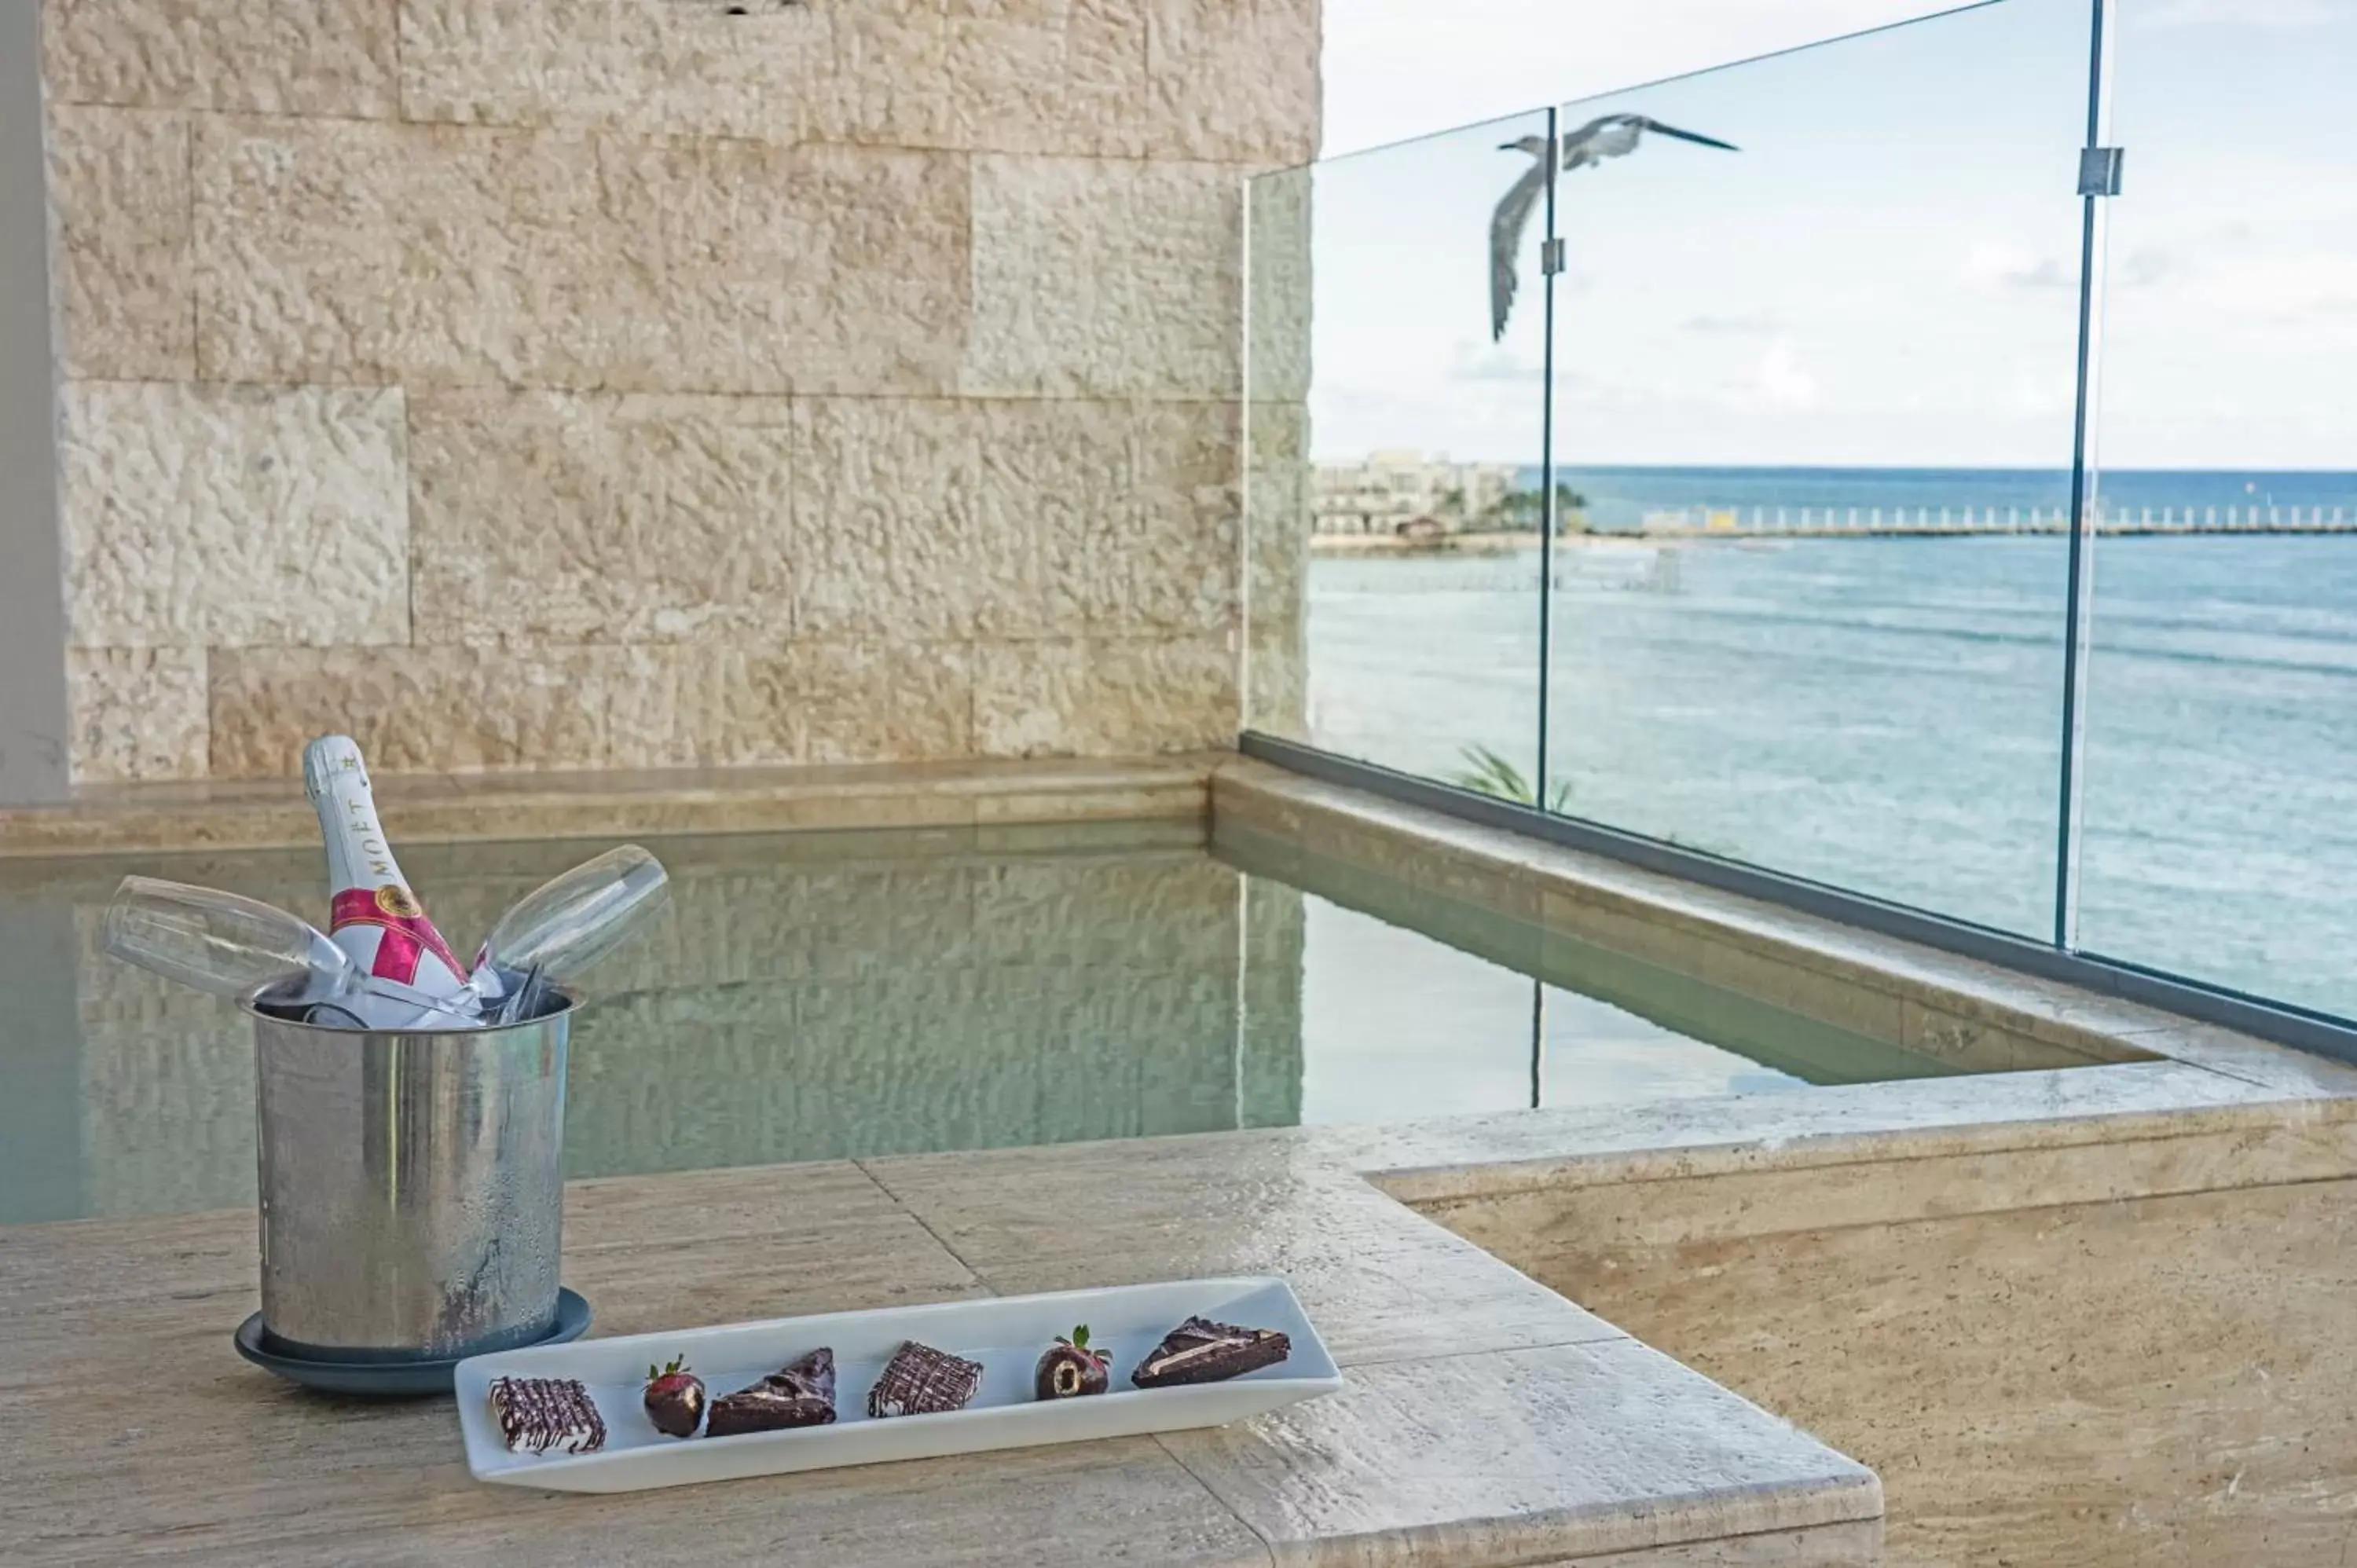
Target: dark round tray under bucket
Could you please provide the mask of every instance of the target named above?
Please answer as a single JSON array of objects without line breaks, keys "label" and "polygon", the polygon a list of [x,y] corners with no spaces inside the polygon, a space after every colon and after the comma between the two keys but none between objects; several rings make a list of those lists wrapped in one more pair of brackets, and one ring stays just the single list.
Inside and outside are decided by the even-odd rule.
[{"label": "dark round tray under bucket", "polygon": [[[259,1312],[251,1315],[235,1331],[234,1343],[239,1354],[257,1366],[302,1385],[324,1391],[367,1397],[411,1397],[451,1393],[455,1369],[466,1355],[425,1359],[354,1359],[289,1353],[272,1338]],[[555,1323],[547,1334],[506,1348],[565,1343],[579,1338],[591,1326],[592,1312],[585,1298],[568,1288],[560,1288]]]}]

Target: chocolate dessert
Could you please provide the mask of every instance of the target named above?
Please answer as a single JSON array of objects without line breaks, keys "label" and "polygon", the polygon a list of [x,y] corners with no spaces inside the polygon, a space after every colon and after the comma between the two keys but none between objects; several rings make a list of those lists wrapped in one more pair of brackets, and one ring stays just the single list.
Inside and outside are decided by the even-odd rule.
[{"label": "chocolate dessert", "polygon": [[603,1420],[582,1383],[571,1379],[502,1378],[495,1379],[489,1391],[493,1412],[510,1452],[544,1454],[554,1448],[574,1454],[590,1453],[603,1446],[607,1434]]},{"label": "chocolate dessert", "polygon": [[652,1425],[667,1435],[682,1439],[692,1436],[705,1415],[707,1393],[702,1381],[684,1367],[682,1358],[674,1357],[666,1367],[651,1366],[641,1401]]},{"label": "chocolate dessert", "polygon": [[1109,1361],[1104,1352],[1090,1348],[1088,1326],[1077,1326],[1069,1338],[1060,1337],[1039,1359],[1035,1372],[1035,1398],[1046,1401],[1104,1393],[1109,1386]]},{"label": "chocolate dessert", "polygon": [[867,1410],[872,1418],[948,1412],[964,1407],[978,1391],[983,1368],[978,1364],[913,1341],[904,1342],[867,1395]]},{"label": "chocolate dessert", "polygon": [[1223,1380],[1283,1361],[1290,1353],[1289,1337],[1279,1331],[1235,1326],[1193,1316],[1169,1333],[1133,1372],[1132,1382],[1142,1390]]},{"label": "chocolate dessert", "polygon": [[705,1434],[712,1437],[828,1424],[836,1420],[834,1360],[831,1348],[823,1347],[802,1357],[752,1386],[711,1402],[705,1422]]}]

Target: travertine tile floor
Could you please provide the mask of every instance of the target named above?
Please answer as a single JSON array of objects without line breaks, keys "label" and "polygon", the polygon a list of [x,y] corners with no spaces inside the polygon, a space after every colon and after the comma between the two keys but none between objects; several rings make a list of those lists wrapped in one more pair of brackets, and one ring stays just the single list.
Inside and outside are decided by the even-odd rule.
[{"label": "travertine tile floor", "polygon": [[1352,1380],[1342,1395],[1232,1430],[608,1498],[535,1498],[471,1482],[447,1404],[368,1405],[296,1394],[234,1359],[226,1338],[253,1301],[253,1225],[247,1214],[0,1230],[0,1383],[25,1418],[0,1428],[0,1536],[44,1561],[122,1562],[150,1554],[236,1563],[309,1563],[351,1552],[415,1562],[647,1562],[691,1539],[697,1552],[831,1563],[1531,1562],[1835,1527],[1825,1539],[1846,1553],[1880,1511],[1872,1474],[1565,1301],[1364,1185],[1313,1134],[1291,1131],[951,1156],[594,1181],[572,1188],[567,1273],[612,1332],[1123,1279],[1275,1271],[1293,1280]]}]

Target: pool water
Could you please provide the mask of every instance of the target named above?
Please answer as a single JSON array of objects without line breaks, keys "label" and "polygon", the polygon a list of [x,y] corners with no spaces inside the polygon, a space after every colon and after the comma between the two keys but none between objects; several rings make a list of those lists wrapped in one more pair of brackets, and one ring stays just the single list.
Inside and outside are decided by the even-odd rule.
[{"label": "pool water", "polygon": [[[658,933],[598,969],[573,1035],[566,1138],[571,1174],[587,1176],[1316,1122],[1393,1120],[1531,1106],[1793,1090],[1812,1083],[1929,1075],[1949,1068],[1354,869],[1250,840],[1210,850],[1198,823],[650,839],[673,876],[673,907]],[[227,887],[306,912],[324,902],[317,854],[290,851],[0,862],[0,1222],[189,1210],[251,1202],[254,1181],[251,1032],[231,1007],[109,960],[96,950],[99,916],[119,876],[133,871]],[[452,941],[468,948],[513,898],[601,845],[554,842],[409,848],[404,866]]]}]

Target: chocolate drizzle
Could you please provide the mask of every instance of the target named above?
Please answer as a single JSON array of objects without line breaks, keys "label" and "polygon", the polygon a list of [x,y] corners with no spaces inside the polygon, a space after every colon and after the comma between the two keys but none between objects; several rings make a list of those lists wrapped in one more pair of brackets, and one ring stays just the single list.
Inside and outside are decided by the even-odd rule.
[{"label": "chocolate drizzle", "polygon": [[963,1408],[978,1391],[983,1368],[978,1364],[912,1341],[904,1342],[867,1395],[867,1412],[873,1417],[941,1413]]},{"label": "chocolate drizzle", "polygon": [[828,1424],[835,1421],[835,1370],[832,1348],[822,1347],[748,1388],[711,1402],[705,1418],[705,1435],[716,1437],[748,1433]]},{"label": "chocolate drizzle", "polygon": [[1193,1316],[1170,1332],[1134,1371],[1131,1381],[1141,1389],[1224,1380],[1281,1361],[1290,1354],[1289,1337],[1280,1331],[1241,1327]]},{"label": "chocolate drizzle", "polygon": [[601,1448],[608,1434],[601,1416],[582,1383],[574,1380],[499,1378],[490,1386],[490,1401],[495,1417],[511,1452],[544,1454],[554,1448],[579,1455]]}]

